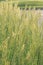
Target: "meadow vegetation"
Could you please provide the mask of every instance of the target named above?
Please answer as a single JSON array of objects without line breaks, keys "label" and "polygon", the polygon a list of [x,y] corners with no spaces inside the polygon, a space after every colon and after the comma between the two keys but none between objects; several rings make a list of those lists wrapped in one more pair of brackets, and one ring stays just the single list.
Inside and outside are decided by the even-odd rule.
[{"label": "meadow vegetation", "polygon": [[0,3],[0,65],[43,65],[43,22],[40,27],[38,23],[38,22],[41,16],[40,11],[41,10],[37,10],[37,13],[35,9],[32,10],[30,9],[26,11],[26,7],[23,11],[21,10],[20,10],[19,6],[18,8],[16,4],[13,8],[11,3],[10,5],[9,3],[9,5],[6,3],[2,4],[4,3]]}]

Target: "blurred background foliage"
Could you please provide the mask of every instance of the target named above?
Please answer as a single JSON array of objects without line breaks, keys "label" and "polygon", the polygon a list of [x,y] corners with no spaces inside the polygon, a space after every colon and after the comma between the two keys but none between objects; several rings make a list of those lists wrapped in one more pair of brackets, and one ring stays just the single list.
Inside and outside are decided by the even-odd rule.
[{"label": "blurred background foliage", "polygon": [[0,0],[1,1],[43,1],[43,0]]}]

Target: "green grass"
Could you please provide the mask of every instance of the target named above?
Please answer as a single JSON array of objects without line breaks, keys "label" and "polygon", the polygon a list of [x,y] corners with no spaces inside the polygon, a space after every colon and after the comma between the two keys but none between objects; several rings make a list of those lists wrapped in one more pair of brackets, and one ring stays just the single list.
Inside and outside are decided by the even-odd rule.
[{"label": "green grass", "polygon": [[8,1],[3,1],[5,2],[1,1],[1,2],[5,3],[9,2],[7,3],[12,3],[13,4],[18,3],[18,7],[19,5],[21,7],[22,5],[22,7],[26,5],[29,7],[30,6],[35,7],[33,6],[37,7],[41,7],[39,8],[43,7],[43,1],[36,1],[38,0],[34,1],[24,0],[22,1],[19,0],[15,1],[10,1],[12,2]]},{"label": "green grass", "polygon": [[[25,10],[22,11],[22,14],[20,8],[16,6],[18,5],[15,5],[14,9],[10,3],[9,7],[7,3],[5,5],[4,3],[4,7],[2,3],[0,3],[0,65],[42,65],[43,63],[43,40],[41,39],[41,35],[40,28],[38,26],[38,22],[41,16],[40,13],[40,12],[39,10],[36,14],[36,12],[33,8],[33,10],[28,10],[28,12]],[[40,27],[42,27],[41,30],[43,29],[43,25]]]}]

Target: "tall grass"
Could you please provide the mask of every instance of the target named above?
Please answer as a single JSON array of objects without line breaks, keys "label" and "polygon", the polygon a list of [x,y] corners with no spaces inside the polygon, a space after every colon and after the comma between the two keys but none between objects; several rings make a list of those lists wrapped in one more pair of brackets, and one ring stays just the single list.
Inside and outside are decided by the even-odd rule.
[{"label": "tall grass", "polygon": [[[41,16],[39,11],[35,12],[37,11],[35,9],[31,10],[29,9],[28,11],[24,10],[22,10],[24,11],[20,10],[19,6],[18,8],[16,4],[13,8],[11,4],[9,6],[7,3],[5,4],[0,3],[0,65],[43,65],[43,51],[42,53],[43,47],[40,45],[43,45],[43,41],[42,41],[40,29],[38,25],[38,22]],[[42,28],[43,26],[43,25],[41,26]],[[42,32],[43,34],[43,31]]]}]

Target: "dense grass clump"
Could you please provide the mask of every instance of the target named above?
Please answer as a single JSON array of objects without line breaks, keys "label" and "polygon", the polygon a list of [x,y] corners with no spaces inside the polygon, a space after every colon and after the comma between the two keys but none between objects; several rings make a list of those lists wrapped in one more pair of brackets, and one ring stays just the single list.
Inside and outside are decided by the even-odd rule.
[{"label": "dense grass clump", "polygon": [[41,26],[42,27],[38,26],[38,22],[40,18],[40,14],[39,10],[37,11],[33,10],[35,9],[31,10],[27,10],[29,11],[23,10],[24,11],[20,10],[19,6],[18,8],[16,4],[15,7],[12,7],[11,3],[9,6],[7,3],[3,5],[4,4],[0,3],[0,65],[43,65],[43,35],[42,37],[43,33],[43,29],[42,31],[43,27],[43,22]]}]

